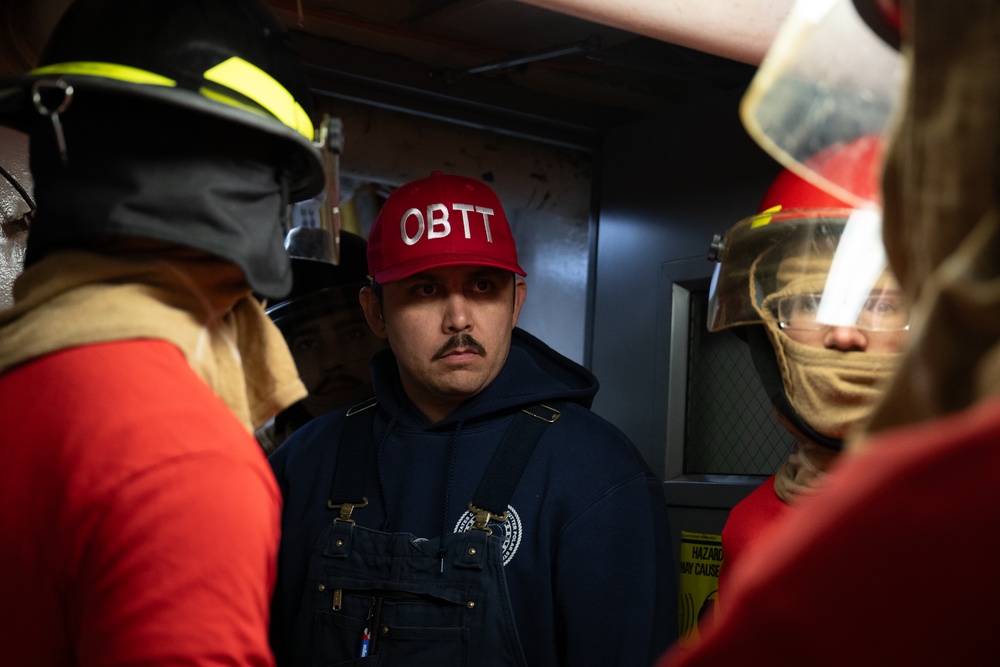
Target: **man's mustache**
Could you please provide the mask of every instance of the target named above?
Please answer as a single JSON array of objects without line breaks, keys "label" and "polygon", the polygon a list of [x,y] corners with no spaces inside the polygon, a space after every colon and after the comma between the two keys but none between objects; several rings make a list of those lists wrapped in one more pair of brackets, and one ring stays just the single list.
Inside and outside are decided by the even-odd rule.
[{"label": "man's mustache", "polygon": [[453,335],[435,354],[433,359],[439,359],[443,357],[452,350],[463,348],[469,349],[484,357],[486,352],[483,346],[470,335],[466,333],[461,333]]}]

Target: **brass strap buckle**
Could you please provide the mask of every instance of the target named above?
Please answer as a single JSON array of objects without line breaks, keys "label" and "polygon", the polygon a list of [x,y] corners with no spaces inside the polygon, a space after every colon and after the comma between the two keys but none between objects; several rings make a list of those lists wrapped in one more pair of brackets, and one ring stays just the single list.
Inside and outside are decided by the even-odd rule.
[{"label": "brass strap buckle", "polygon": [[367,497],[364,497],[361,503],[353,502],[347,502],[336,504],[334,504],[332,500],[328,500],[327,505],[329,509],[335,509],[340,511],[340,516],[333,521],[342,521],[354,524],[356,522],[350,517],[355,508],[363,508],[368,505],[368,501]]},{"label": "brass strap buckle", "polygon": [[559,410],[543,404],[538,404],[539,407],[549,412],[540,414],[532,411],[527,408],[522,409],[522,412],[528,415],[547,423],[553,423],[561,416],[561,412]]},{"label": "brass strap buckle", "polygon": [[492,535],[492,530],[488,524],[490,520],[494,520],[500,523],[506,522],[509,513],[505,511],[498,515],[492,513],[488,510],[477,507],[470,502],[468,506],[469,511],[473,514],[474,520],[473,528],[477,530],[485,531],[488,535]]}]

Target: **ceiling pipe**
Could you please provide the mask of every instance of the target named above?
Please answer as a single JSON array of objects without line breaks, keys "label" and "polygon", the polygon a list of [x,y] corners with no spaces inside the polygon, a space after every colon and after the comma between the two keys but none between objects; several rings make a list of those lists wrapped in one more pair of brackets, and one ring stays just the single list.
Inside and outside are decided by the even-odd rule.
[{"label": "ceiling pipe", "polygon": [[729,0],[618,0],[611,2],[604,0],[516,0],[521,2],[699,51],[756,66],[761,63],[780,26],[791,10],[794,0],[746,0],[740,3]]}]

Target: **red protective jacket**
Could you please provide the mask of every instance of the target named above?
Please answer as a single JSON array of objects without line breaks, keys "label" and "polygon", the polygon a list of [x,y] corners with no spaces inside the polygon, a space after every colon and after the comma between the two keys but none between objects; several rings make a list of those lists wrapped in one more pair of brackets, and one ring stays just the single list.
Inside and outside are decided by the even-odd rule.
[{"label": "red protective jacket", "polygon": [[1000,594],[1000,532],[994,527],[1000,508],[1000,400],[993,399],[946,418],[892,430],[868,441],[864,454],[844,454],[830,474],[826,491],[807,499],[741,561],[731,574],[727,598],[713,627],[696,648],[667,654],[657,666],[764,665],[780,662],[821,667],[875,665],[981,665],[996,658],[994,602]]},{"label": "red protective jacket", "polygon": [[0,446],[0,663],[38,667],[61,665],[273,665],[266,635],[279,532],[280,495],[261,449],[232,413],[192,371],[182,353],[171,344],[156,340],[133,340],[76,347],[39,358],[0,376],[0,407],[3,425]]},{"label": "red protective jacket", "polygon": [[728,592],[729,574],[743,557],[748,547],[760,540],[762,535],[783,517],[794,510],[776,495],[774,487],[775,477],[772,475],[732,509],[722,532],[723,561],[719,579],[719,596],[720,604],[724,604],[725,597]]}]

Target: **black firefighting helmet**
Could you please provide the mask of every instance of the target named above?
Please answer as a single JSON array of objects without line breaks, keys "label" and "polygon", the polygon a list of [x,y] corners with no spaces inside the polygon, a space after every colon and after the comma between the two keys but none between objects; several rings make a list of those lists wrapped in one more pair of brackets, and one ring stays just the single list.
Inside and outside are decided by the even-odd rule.
[{"label": "black firefighting helmet", "polygon": [[300,201],[320,192],[324,181],[320,152],[313,143],[314,129],[309,114],[311,94],[286,31],[263,3],[251,0],[75,0],[64,13],[47,42],[36,68],[24,75],[0,80],[0,123],[26,131],[40,119],[39,103],[50,110],[57,109],[67,85],[72,88],[72,105],[86,106],[89,96],[117,96],[147,101],[234,124],[246,130],[246,141],[258,144],[263,155],[280,160],[288,176],[291,201]]},{"label": "black firefighting helmet", "polygon": [[49,38],[37,67],[24,75],[0,80],[0,122],[28,133],[38,212],[29,235],[24,263],[27,268],[60,247],[106,249],[117,239],[135,239],[200,250],[239,266],[252,290],[270,298],[286,295],[293,282],[282,229],[291,203],[317,195],[326,183],[323,160],[307,110],[311,108],[311,94],[287,33],[262,0],[74,0]]}]

